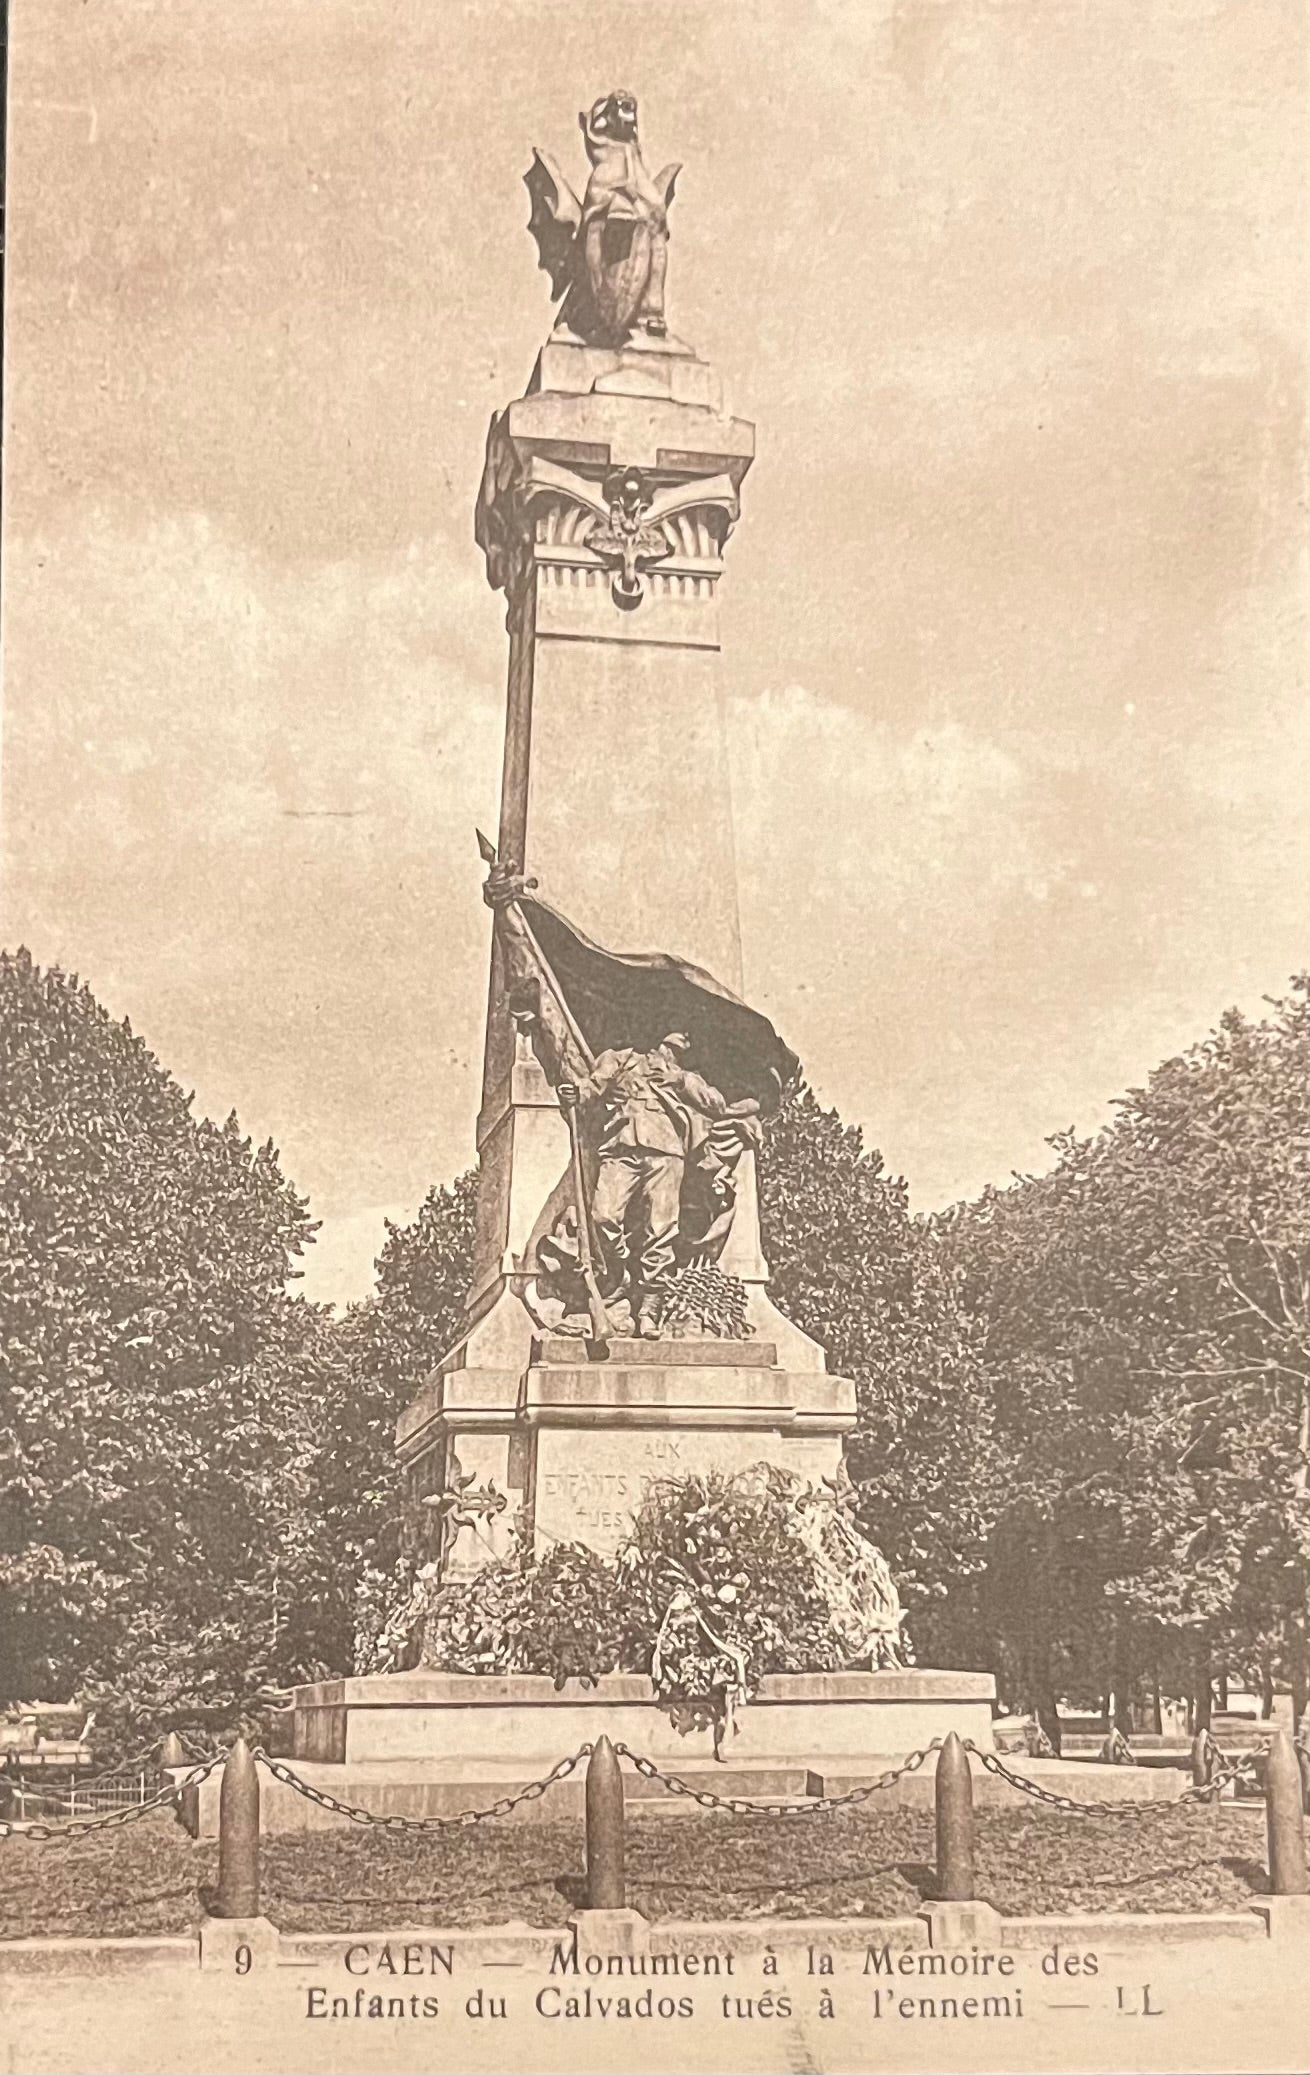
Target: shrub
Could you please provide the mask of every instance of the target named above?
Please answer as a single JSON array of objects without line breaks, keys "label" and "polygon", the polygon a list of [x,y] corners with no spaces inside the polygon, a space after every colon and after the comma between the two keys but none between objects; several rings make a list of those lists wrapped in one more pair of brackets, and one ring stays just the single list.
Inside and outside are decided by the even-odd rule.
[{"label": "shrub", "polygon": [[558,1690],[572,1677],[585,1685],[594,1685],[599,1676],[618,1668],[625,1639],[615,1567],[582,1545],[560,1545],[527,1571],[522,1631],[519,1640],[519,1669],[551,1675]]},{"label": "shrub", "polygon": [[423,1664],[450,1672],[502,1674],[526,1668],[523,1663],[525,1628],[531,1589],[529,1573],[518,1559],[510,1558],[489,1564],[469,1578],[440,1587],[424,1622]]}]

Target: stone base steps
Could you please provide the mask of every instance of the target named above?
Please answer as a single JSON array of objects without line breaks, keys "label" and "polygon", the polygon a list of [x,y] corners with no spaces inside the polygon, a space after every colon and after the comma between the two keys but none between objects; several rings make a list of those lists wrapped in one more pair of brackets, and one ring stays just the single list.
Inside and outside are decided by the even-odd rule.
[{"label": "stone base steps", "polygon": [[[1192,1738],[1134,1733],[1127,1739],[1138,1765],[1190,1766]],[[1240,1729],[1225,1725],[1211,1734],[1221,1751],[1233,1757],[1250,1753],[1261,1755],[1278,1724],[1244,1724]],[[1105,1733],[1095,1736],[1066,1733],[1062,1737],[1062,1758],[1098,1758],[1106,1740]]]}]

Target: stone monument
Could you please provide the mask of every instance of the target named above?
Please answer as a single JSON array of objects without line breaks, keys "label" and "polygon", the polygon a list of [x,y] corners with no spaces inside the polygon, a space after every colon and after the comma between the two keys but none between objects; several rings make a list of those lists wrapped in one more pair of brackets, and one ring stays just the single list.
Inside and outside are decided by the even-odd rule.
[{"label": "stone monument", "polygon": [[474,526],[491,587],[505,596],[509,649],[501,813],[496,841],[482,840],[493,929],[481,1114],[476,1258],[465,1333],[399,1423],[412,1504],[459,1487],[464,1524],[445,1539],[452,1575],[506,1548],[515,1523],[528,1525],[539,1549],[561,1539],[613,1551],[648,1480],[684,1465],[738,1470],[765,1459],[817,1481],[834,1476],[855,1411],[853,1386],[827,1374],[823,1352],[769,1302],[756,1199],[756,1148],[798,1063],[764,1017],[744,1004],[717,596],[754,446],[754,427],[725,414],[711,367],[666,330],[664,295],[669,209],[678,167],[646,172],[632,95],[617,90],[579,118],[592,168],[582,199],[541,151],[527,176],[533,231],[560,310],[525,392],[492,420]]},{"label": "stone monument", "polygon": [[[667,330],[664,281],[676,165],[652,178],[644,163],[633,96],[616,90],[579,117],[591,170],[581,199],[544,152],[527,172],[532,231],[559,310],[524,393],[491,420],[474,527],[492,591],[503,594],[509,643],[499,830],[480,839],[492,928],[481,1111],[475,1261],[464,1332],[397,1423],[416,1556],[458,1580],[527,1537],[539,1555],[561,1541],[613,1552],[651,1480],[684,1471],[773,1465],[812,1486],[836,1483],[856,1404],[853,1384],[828,1373],[823,1350],[773,1306],[760,1239],[755,1157],[798,1063],[767,1018],[744,1001],[717,599],[754,449],[754,427],[725,413],[712,369]],[[294,1755],[341,1795],[351,1766],[373,1805],[409,1812],[467,1806],[473,1782],[529,1778],[602,1731],[685,1769],[714,1760],[654,1707],[648,1678],[611,1675],[589,1693],[556,1692],[547,1678],[485,1678],[419,1670],[319,1683],[296,1693]],[[990,1744],[990,1676],[891,1670],[764,1678],[733,1745],[735,1766],[764,1765],[765,1791],[805,1793],[952,1729]],[[289,1797],[269,1820],[299,1820]]]}]

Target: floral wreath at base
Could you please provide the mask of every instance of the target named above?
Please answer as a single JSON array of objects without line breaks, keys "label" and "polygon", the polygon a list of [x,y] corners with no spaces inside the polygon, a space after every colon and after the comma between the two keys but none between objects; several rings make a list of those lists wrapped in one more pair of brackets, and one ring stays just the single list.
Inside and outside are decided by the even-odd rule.
[{"label": "floral wreath at base", "polygon": [[479,1674],[546,1673],[560,1689],[571,1679],[590,1685],[609,1672],[648,1672],[657,1701],[682,1733],[711,1730],[716,1758],[739,1728],[739,1717],[764,1674],[832,1671],[862,1663],[879,1670],[912,1662],[897,1589],[881,1552],[851,1523],[854,1489],[837,1479],[816,1488],[794,1473],[761,1462],[745,1472],[671,1478],[649,1486],[627,1542],[613,1561],[577,1544],[558,1543],[543,1557],[535,1558],[522,1535],[513,1553],[444,1584],[437,1562],[403,1571],[404,1598],[359,1660],[359,1671],[386,1672],[418,1660],[428,1668]]}]

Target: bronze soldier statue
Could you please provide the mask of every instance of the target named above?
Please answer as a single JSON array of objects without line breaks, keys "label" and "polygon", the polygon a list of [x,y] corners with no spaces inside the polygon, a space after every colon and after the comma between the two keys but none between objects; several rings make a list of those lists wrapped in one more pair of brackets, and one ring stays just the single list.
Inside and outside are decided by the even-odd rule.
[{"label": "bronze soldier statue", "polygon": [[603,1051],[584,1080],[561,1082],[556,1093],[566,1110],[581,1104],[595,1110],[587,1132],[599,1162],[590,1213],[602,1259],[605,1300],[628,1298],[640,1337],[657,1338],[676,1266],[678,1230],[686,1165],[701,1151],[716,1119],[758,1117],[762,1105],[754,1096],[731,1102],[687,1065],[692,1043],[685,1032],[674,1030],[648,1053],[629,1047]]}]

